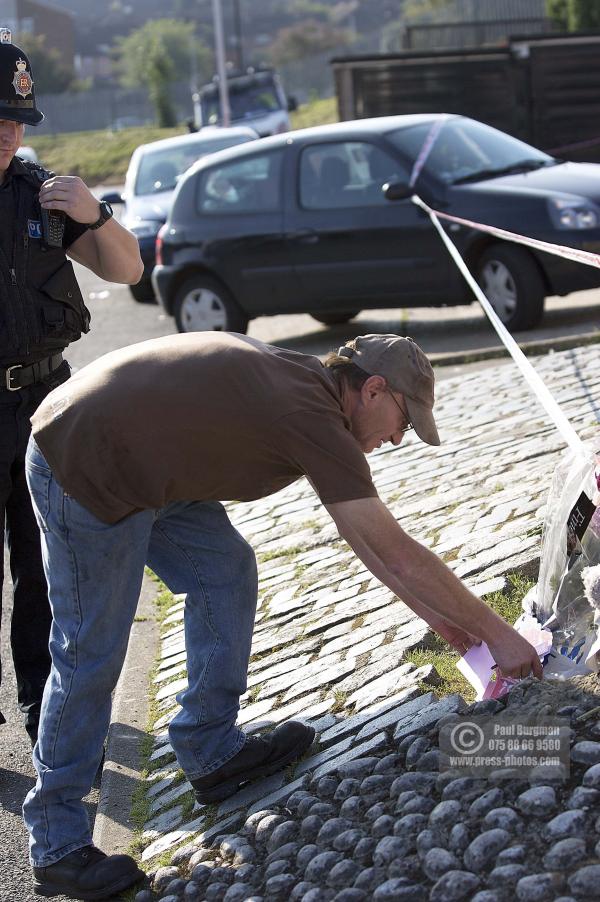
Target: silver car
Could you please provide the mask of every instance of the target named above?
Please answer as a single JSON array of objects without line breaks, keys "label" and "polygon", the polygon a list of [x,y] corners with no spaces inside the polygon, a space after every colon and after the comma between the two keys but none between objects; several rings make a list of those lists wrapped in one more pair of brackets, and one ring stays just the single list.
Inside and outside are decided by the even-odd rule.
[{"label": "silver car", "polygon": [[170,210],[174,191],[180,178],[193,163],[211,153],[257,139],[257,133],[250,127],[205,127],[197,132],[160,140],[139,146],[132,155],[127,172],[123,194],[106,193],[101,198],[112,204],[121,203],[125,205],[121,222],[137,236],[144,265],[144,273],[140,282],[130,288],[133,298],[140,302],[153,301],[154,295],[150,279],[155,260],[155,239]]}]

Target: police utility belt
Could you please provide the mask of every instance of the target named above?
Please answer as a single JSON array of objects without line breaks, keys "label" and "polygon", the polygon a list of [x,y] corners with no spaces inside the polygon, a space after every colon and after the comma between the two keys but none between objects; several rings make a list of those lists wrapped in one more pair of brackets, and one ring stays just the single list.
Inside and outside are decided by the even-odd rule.
[{"label": "police utility belt", "polygon": [[51,356],[26,366],[18,364],[4,368],[0,368],[0,388],[10,391],[16,391],[41,382],[60,366],[63,361],[63,354],[59,352]]}]

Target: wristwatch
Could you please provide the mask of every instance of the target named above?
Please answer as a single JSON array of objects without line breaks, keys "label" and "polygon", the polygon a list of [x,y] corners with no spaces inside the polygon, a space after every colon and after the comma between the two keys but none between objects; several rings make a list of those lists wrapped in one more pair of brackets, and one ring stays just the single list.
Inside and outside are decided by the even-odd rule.
[{"label": "wristwatch", "polygon": [[100,215],[97,221],[91,224],[88,224],[88,229],[95,230],[99,228],[113,216],[113,209],[109,203],[105,201],[99,202]]}]

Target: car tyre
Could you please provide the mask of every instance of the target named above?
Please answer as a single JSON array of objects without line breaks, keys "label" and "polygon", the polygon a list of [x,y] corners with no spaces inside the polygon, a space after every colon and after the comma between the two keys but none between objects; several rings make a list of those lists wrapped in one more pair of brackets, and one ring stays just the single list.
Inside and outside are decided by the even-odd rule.
[{"label": "car tyre", "polygon": [[245,334],[247,330],[249,319],[241,310],[226,288],[219,281],[198,274],[186,280],[179,289],[175,298],[173,312],[178,331],[182,333],[201,331],[227,331]]},{"label": "car tyre", "polygon": [[542,275],[535,261],[529,253],[521,248],[496,244],[487,248],[478,260],[477,269],[477,280],[496,313],[509,332],[534,328],[541,320],[544,308],[545,288]]},{"label": "car tyre", "polygon": [[321,323],[328,326],[340,324],[345,324],[359,314],[360,310],[351,311],[335,313],[311,314],[312,318]]},{"label": "car tyre", "polygon": [[156,299],[150,279],[144,279],[135,285],[130,285],[129,288],[131,294],[135,301],[139,303],[156,303]]}]

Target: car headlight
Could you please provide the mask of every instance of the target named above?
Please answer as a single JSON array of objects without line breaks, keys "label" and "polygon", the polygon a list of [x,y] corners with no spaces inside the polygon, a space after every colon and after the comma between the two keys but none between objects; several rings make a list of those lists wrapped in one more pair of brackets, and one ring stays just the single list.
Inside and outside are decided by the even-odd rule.
[{"label": "car headlight", "polygon": [[562,230],[576,230],[596,228],[600,222],[600,211],[592,202],[577,198],[569,199],[552,198],[549,202],[549,208],[550,216],[555,227]]},{"label": "car headlight", "polygon": [[162,224],[161,222],[155,221],[136,221],[128,226],[129,230],[139,239],[141,238],[154,237],[156,236]]}]

